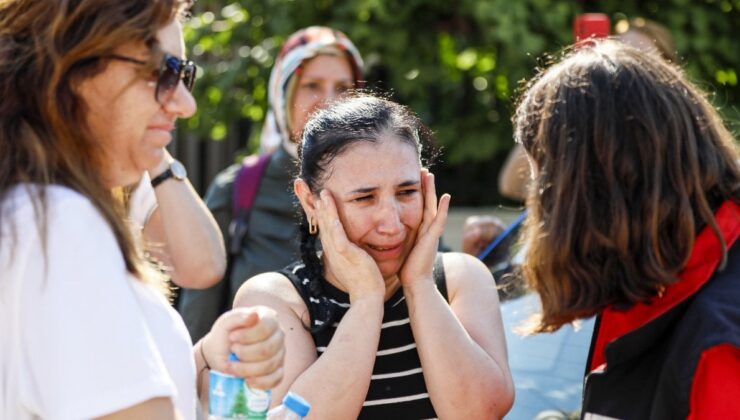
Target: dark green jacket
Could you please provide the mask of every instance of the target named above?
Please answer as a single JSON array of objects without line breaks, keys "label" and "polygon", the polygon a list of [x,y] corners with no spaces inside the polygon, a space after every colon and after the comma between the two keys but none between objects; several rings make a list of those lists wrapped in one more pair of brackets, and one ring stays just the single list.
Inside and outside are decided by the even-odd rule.
[{"label": "dark green jacket", "polygon": [[[230,257],[230,272],[227,279],[207,290],[182,289],[178,308],[189,330],[194,342],[207,333],[221,312],[223,299],[228,299],[228,307],[231,307],[236,292],[243,282],[260,273],[279,270],[299,258],[298,202],[293,193],[292,181],[296,170],[293,158],[281,147],[273,155],[264,173],[250,216],[247,234],[238,255]],[[232,202],[234,180],[242,164],[235,164],[219,173],[209,188],[205,198],[206,204],[213,214],[223,234],[227,250],[229,241],[229,225],[233,217]],[[229,291],[223,290],[228,283]]]}]

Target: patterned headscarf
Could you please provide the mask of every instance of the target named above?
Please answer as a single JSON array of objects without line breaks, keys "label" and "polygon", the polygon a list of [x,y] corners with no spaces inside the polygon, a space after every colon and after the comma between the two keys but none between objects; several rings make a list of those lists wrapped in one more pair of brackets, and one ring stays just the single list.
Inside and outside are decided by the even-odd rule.
[{"label": "patterned headscarf", "polygon": [[262,152],[268,152],[274,150],[282,143],[291,154],[296,155],[296,145],[291,142],[286,109],[292,78],[304,62],[321,54],[322,50],[333,49],[344,52],[352,68],[356,88],[362,87],[363,67],[363,61],[357,49],[347,36],[341,32],[327,27],[317,26],[312,26],[298,31],[289,37],[281,49],[277,57],[270,76],[268,96],[268,111],[261,135],[260,143]]}]

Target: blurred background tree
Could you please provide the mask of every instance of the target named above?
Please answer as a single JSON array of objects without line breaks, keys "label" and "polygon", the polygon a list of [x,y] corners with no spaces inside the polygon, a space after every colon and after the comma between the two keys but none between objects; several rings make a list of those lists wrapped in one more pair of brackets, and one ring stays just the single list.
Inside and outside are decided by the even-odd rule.
[{"label": "blurred background tree", "polygon": [[[665,24],[673,34],[681,61],[693,79],[711,94],[715,104],[720,107],[731,128],[737,133],[740,119],[738,32],[740,28],[740,0],[668,0],[662,1],[616,0],[593,1],[539,0],[242,0],[199,0],[194,7],[192,19],[185,26],[189,54],[203,70],[194,90],[200,109],[194,117],[184,122],[182,131],[217,142],[238,135],[242,154],[256,151],[266,107],[268,78],[275,56],[286,37],[301,27],[324,24],[343,31],[353,40],[366,61],[368,88],[391,93],[394,100],[411,106],[434,131],[445,152],[435,168],[442,191],[452,192],[455,206],[491,205],[501,202],[496,185],[497,172],[509,149],[513,147],[511,117],[518,86],[552,55],[572,42],[572,20],[579,12],[605,12],[614,22],[621,18],[643,17]],[[232,162],[221,162],[221,168]]]}]

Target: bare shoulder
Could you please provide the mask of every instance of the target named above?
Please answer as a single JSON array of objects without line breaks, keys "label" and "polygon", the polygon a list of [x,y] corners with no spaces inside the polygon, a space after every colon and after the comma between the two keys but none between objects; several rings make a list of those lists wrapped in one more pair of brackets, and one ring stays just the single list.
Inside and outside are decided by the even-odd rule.
[{"label": "bare shoulder", "polygon": [[261,305],[269,306],[277,310],[291,309],[300,318],[302,314],[306,314],[306,306],[302,298],[289,279],[285,276],[277,272],[266,272],[253,277],[244,282],[237,292],[234,302],[234,307]]},{"label": "bare shoulder", "polygon": [[492,275],[486,266],[480,260],[473,256],[465,253],[453,252],[443,253],[443,261],[446,279],[451,301],[453,300],[456,294],[460,292],[467,293],[479,293],[485,291],[496,291],[496,284]]}]

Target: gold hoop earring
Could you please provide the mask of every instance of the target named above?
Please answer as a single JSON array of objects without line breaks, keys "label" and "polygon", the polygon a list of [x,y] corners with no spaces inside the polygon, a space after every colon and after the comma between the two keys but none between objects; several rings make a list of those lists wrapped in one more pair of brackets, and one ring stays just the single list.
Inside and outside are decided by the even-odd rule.
[{"label": "gold hoop earring", "polygon": [[317,224],[314,224],[312,218],[309,218],[308,222],[309,226],[309,234],[314,235],[318,232],[318,228]]}]

